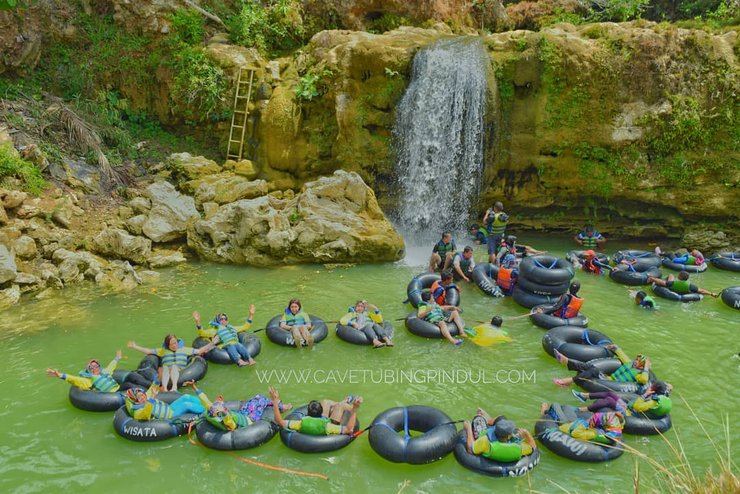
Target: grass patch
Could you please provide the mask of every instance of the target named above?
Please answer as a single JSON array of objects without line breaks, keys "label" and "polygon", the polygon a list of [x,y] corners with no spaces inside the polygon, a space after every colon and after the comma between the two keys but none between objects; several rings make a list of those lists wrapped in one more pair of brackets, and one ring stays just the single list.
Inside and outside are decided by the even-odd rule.
[{"label": "grass patch", "polygon": [[0,182],[4,185],[13,179],[19,181],[20,188],[26,191],[38,196],[46,186],[46,182],[43,178],[40,171],[36,165],[20,158],[15,151],[10,143],[0,144]]}]

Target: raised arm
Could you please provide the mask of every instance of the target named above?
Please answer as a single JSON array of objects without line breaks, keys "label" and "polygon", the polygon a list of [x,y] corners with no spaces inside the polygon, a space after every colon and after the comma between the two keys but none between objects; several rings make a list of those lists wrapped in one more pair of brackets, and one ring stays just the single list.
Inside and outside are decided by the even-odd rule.
[{"label": "raised arm", "polygon": [[269,389],[269,395],[272,405],[275,422],[279,427],[283,428],[287,428],[288,423],[282,416],[279,405],[280,399],[278,391],[275,388],[271,387]]},{"label": "raised arm", "polygon": [[362,397],[357,397],[353,403],[351,413],[346,425],[343,428],[344,434],[351,435],[354,433],[354,428],[356,423],[356,419],[357,411],[362,403],[363,399]]},{"label": "raised arm", "polygon": [[245,332],[246,331],[250,329],[252,324],[253,318],[256,311],[256,306],[253,304],[251,304],[249,310],[249,315],[247,320],[244,325],[237,329],[237,333]]},{"label": "raised arm", "polygon": [[156,354],[157,350],[155,349],[142,347],[136,344],[135,341],[132,340],[128,342],[127,347],[141,352],[147,354]]}]

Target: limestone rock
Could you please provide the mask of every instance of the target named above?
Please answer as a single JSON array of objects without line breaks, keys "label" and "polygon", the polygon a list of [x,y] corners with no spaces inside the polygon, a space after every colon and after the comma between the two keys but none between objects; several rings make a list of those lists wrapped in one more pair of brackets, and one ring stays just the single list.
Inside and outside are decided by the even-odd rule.
[{"label": "limestone rock", "polygon": [[155,271],[149,270],[145,270],[138,273],[140,277],[142,284],[155,284],[160,280],[161,274]]},{"label": "limestone rock", "polygon": [[8,223],[9,219],[5,210],[5,209],[1,203],[0,204],[0,226],[4,225]]},{"label": "limestone rock", "polygon": [[18,239],[14,242],[13,246],[17,257],[27,260],[35,258],[38,252],[36,244],[34,240],[30,236],[24,235]]},{"label": "limestone rock", "polygon": [[130,208],[132,209],[134,213],[139,214],[146,214],[151,208],[151,201],[145,197],[140,196],[132,198],[129,204]]},{"label": "limestone rock", "polygon": [[181,195],[169,182],[158,182],[147,187],[147,192],[152,203],[152,207],[145,222],[142,227],[142,232],[154,242],[166,242],[176,240],[184,236],[186,232],[187,225],[200,217],[192,197]]},{"label": "limestone rock", "polygon": [[15,279],[17,275],[17,266],[15,260],[15,256],[11,250],[10,252],[5,245],[0,244],[0,286]]},{"label": "limestone rock", "polygon": [[14,284],[9,288],[0,291],[0,308],[6,308],[16,304],[19,302],[21,295],[21,291],[19,286]]},{"label": "limestone rock", "polygon": [[4,191],[0,192],[0,197],[2,197],[2,202],[3,206],[7,209],[13,209],[19,206],[27,199],[28,195],[26,192],[15,190],[8,191]]},{"label": "limestone rock", "polygon": [[135,235],[142,235],[144,223],[147,221],[147,216],[143,214],[138,215],[128,219],[125,223],[125,228],[131,233]]},{"label": "limestone rock", "polygon": [[207,175],[218,173],[221,171],[221,167],[214,161],[201,156],[193,156],[188,153],[174,153],[168,157],[167,164],[169,168],[173,170],[178,177],[182,177],[187,180],[192,180]]},{"label": "limestone rock", "polygon": [[727,250],[731,243],[727,236],[723,231],[700,230],[690,231],[684,234],[682,241],[683,245],[690,249],[697,249],[701,251],[707,256],[711,255],[716,252]]},{"label": "limestone rock", "polygon": [[239,175],[228,173],[207,176],[200,179],[189,182],[187,186],[195,191],[195,198],[198,203],[214,202],[218,204],[224,204],[233,202],[242,199],[249,199],[261,196],[267,194],[268,190],[267,183],[263,180],[257,180],[251,181],[244,177]]},{"label": "limestone rock", "polygon": [[119,208],[118,206],[116,213],[119,218],[123,220],[127,220],[134,216],[134,211],[132,207],[124,206],[120,206]]},{"label": "limestone rock", "polygon": [[90,246],[91,250],[105,256],[120,259],[125,259],[137,263],[145,263],[151,252],[151,240],[143,237],[130,235],[125,230],[111,228],[102,231],[93,238]]},{"label": "limestone rock", "polygon": [[212,218],[195,222],[188,228],[188,245],[202,257],[211,261],[259,265],[266,265],[301,262],[378,262],[398,260],[404,253],[403,240],[380,210],[373,192],[356,173],[337,171],[332,175],[307,184],[301,194],[288,201],[269,196],[242,200],[222,206]]},{"label": "limestone rock", "polygon": [[257,177],[258,172],[253,162],[245,159],[237,162],[233,160],[227,160],[224,166],[225,170],[233,171],[235,174],[244,176],[250,180],[252,180]]},{"label": "limestone rock", "polygon": [[39,216],[43,214],[40,208],[36,206],[28,204],[25,204],[18,208],[16,212],[16,216],[21,219],[28,219],[33,218]]},{"label": "limestone rock", "polygon": [[152,254],[148,259],[149,268],[157,268],[168,267],[188,261],[181,252],[168,250],[156,250]]},{"label": "limestone rock", "polygon": [[219,204],[212,202],[206,202],[201,205],[204,215],[205,220],[211,219],[215,215],[219,208]]}]

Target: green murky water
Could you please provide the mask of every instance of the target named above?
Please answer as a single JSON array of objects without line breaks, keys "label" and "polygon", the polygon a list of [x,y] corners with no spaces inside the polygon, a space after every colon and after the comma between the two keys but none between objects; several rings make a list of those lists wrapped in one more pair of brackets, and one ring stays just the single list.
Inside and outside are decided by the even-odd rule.
[{"label": "green murky water", "polygon": [[[401,318],[408,310],[402,305],[408,280],[422,269],[402,264],[329,269],[322,266],[303,266],[270,270],[203,264],[165,270],[156,290],[144,286],[133,293],[101,296],[89,286],[67,290],[54,300],[26,302],[4,313],[0,342],[5,353],[0,365],[3,402],[0,411],[0,489],[4,492],[80,491],[115,492],[145,489],[161,492],[191,492],[206,489],[222,492],[249,491],[347,492],[397,492],[406,481],[404,492],[502,492],[557,491],[556,483],[571,492],[630,492],[635,461],[627,454],[614,462],[592,465],[568,461],[544,450],[540,464],[527,479],[491,479],[459,467],[453,456],[424,467],[388,463],[373,452],[364,434],[346,449],[327,455],[303,455],[287,449],[277,437],[263,447],[240,454],[267,463],[329,476],[329,481],[277,473],[241,462],[226,454],[191,445],[184,437],[154,444],[132,443],[118,436],[112,428],[112,413],[89,413],[72,408],[67,399],[67,384],[44,375],[48,365],[75,373],[92,356],[107,360],[132,337],[145,346],[156,346],[168,331],[190,340],[195,332],[189,314],[196,308],[206,317],[225,310],[233,320],[246,316],[249,303],[258,304],[254,328],[260,328],[294,296],[300,297],[306,309],[328,320],[337,319],[359,295],[380,306],[388,319]],[[244,399],[275,384],[285,400],[299,405],[313,398],[341,398],[349,393],[366,397],[358,417],[364,427],[381,411],[397,405],[426,404],[440,408],[454,419],[470,418],[478,406],[509,417],[532,430],[540,401],[575,402],[569,390],[561,390],[550,381],[564,372],[541,348],[542,331],[523,319],[504,325],[515,341],[483,349],[467,343],[458,349],[440,341],[428,341],[411,335],[396,321],[396,348],[375,350],[348,344],[332,335],[312,351],[275,346],[260,333],[264,346],[255,369],[211,365],[201,387],[212,396],[221,393],[228,399]],[[716,440],[722,440],[719,412],[730,413],[731,424],[737,423],[739,406],[738,313],[714,299],[683,305],[661,300],[659,310],[650,313],[633,306],[625,288],[603,277],[579,275],[590,326],[608,334],[630,354],[645,352],[654,359],[655,374],[673,384],[676,396],[684,397]],[[714,462],[715,451],[680,398],[675,399],[671,440],[680,437],[692,466],[701,471]],[[436,382],[433,373],[428,382],[376,382],[379,370],[463,370],[476,377],[481,370],[492,383]],[[466,319],[487,319],[495,313],[510,317],[526,312],[510,299],[489,299],[472,286],[462,293]],[[739,274],[711,269],[693,278],[700,286],[713,290],[740,284]],[[627,436],[627,443],[656,458],[671,460],[672,454],[662,439]],[[263,374],[272,370],[312,370],[308,383],[279,383],[276,375]],[[571,247],[563,240],[539,239],[535,244],[561,254]],[[142,355],[127,350],[121,367],[131,367]],[[731,448],[737,454],[739,440],[736,426],[731,428]]]}]

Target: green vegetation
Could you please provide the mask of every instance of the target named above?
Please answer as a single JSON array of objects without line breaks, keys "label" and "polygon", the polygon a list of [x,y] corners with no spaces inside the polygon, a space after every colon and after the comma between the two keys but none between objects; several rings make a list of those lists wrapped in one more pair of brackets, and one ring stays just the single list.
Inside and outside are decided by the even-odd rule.
[{"label": "green vegetation", "polygon": [[190,9],[178,9],[170,16],[170,20],[172,27],[172,38],[175,42],[182,43],[189,45],[200,45],[204,40],[206,33],[204,17],[199,13]]},{"label": "green vegetation", "polygon": [[330,79],[334,75],[332,71],[328,69],[322,69],[311,67],[299,80],[299,82],[295,89],[295,93],[297,97],[303,100],[308,101],[325,93],[328,89],[328,84],[327,79]]},{"label": "green vegetation", "polygon": [[176,64],[176,74],[174,80],[174,94],[177,99],[186,103],[189,107],[184,109],[184,114],[188,119],[196,121],[205,119],[214,116],[214,120],[222,119],[226,111],[223,107],[227,85],[224,72],[201,48],[191,48],[180,51]]},{"label": "green vegetation", "polygon": [[390,13],[383,13],[382,15],[374,19],[369,20],[366,24],[366,30],[371,33],[378,34],[393,30],[403,25],[412,25],[412,22],[408,18]]},{"label": "green vegetation", "polygon": [[301,3],[297,0],[272,0],[262,3],[249,0],[241,0],[237,3],[240,7],[237,13],[229,17],[226,22],[230,32],[230,38],[234,43],[248,47],[254,47],[263,52],[270,51],[281,51],[293,49],[302,45],[306,40],[306,31],[303,24]]},{"label": "green vegetation", "polygon": [[47,185],[41,175],[41,171],[34,164],[24,160],[19,157],[10,143],[0,144],[0,183],[6,184],[9,179],[16,179],[20,181],[20,187],[25,190],[35,195],[39,195]]}]

